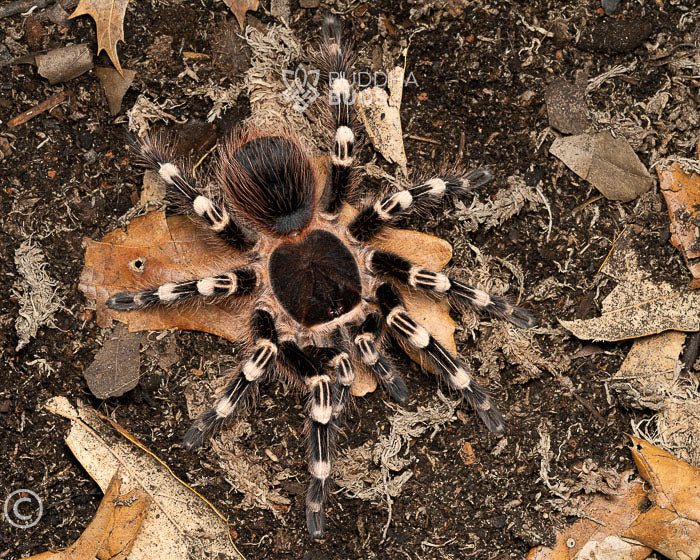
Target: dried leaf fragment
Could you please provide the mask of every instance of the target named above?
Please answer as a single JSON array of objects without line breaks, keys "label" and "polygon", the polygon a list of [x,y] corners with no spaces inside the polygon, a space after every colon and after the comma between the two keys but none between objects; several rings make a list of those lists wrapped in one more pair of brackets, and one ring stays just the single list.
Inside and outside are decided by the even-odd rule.
[{"label": "dried leaf fragment", "polygon": [[688,267],[697,283],[697,287],[700,287],[700,173],[686,173],[677,161],[669,167],[661,166],[657,168],[661,190],[666,202],[671,222],[671,244],[680,250]]},{"label": "dried leaf fragment", "polygon": [[119,73],[124,75],[117,55],[117,43],[124,40],[123,22],[129,0],[81,0],[75,10],[68,18],[71,19],[83,15],[89,15],[95,20],[98,46],[98,54],[104,49]]},{"label": "dried leaf fragment", "polygon": [[119,113],[124,95],[133,82],[136,74],[136,70],[125,69],[121,73],[110,67],[96,67],[95,71],[105,92],[109,107],[110,113],[113,117]]},{"label": "dried leaf fragment", "polygon": [[51,50],[45,54],[36,55],[35,59],[37,64],[39,74],[48,80],[51,85],[62,82],[68,81],[92,69],[93,65],[93,58],[88,46],[84,44],[77,44]]},{"label": "dried leaf fragment", "polygon": [[582,74],[579,79],[579,75],[575,84],[571,84],[562,78],[554,80],[547,88],[545,92],[545,100],[548,114],[549,124],[556,129],[565,134],[580,134],[586,131],[591,124],[587,114],[585,94],[586,94],[586,77]]},{"label": "dried leaf fragment", "polygon": [[244,29],[245,21],[245,14],[249,11],[256,11],[259,6],[259,0],[224,0],[225,4],[228,6],[235,16],[242,31]]},{"label": "dried leaf fragment", "polygon": [[105,491],[104,496],[92,521],[75,543],[63,550],[55,552],[46,552],[32,557],[28,560],[68,560],[125,559],[129,555],[152,501],[150,496],[138,488],[128,489],[119,471],[116,471]]},{"label": "dried leaf fragment", "polygon": [[164,558],[176,560],[187,560],[193,557],[244,560],[230,538],[227,520],[205,499],[176,477],[166,465],[116,423],[87,406],[73,407],[65,397],[55,397],[45,405],[48,410],[71,420],[71,429],[65,442],[88,473],[105,492],[118,471],[123,481],[137,488],[152,500],[128,557],[131,560],[154,560]]},{"label": "dried leaf fragment", "polygon": [[668,330],[673,330],[693,332],[700,330],[700,293],[684,289],[675,290],[667,283],[657,283],[637,278],[627,278],[616,286],[602,303],[602,316],[586,320],[579,319],[571,321],[560,320],[561,325],[578,338],[586,340],[603,341],[616,341],[656,334]]},{"label": "dried leaf fragment", "polygon": [[641,514],[622,536],[650,547],[672,560],[690,560],[700,557],[700,469],[694,467],[663,450],[641,439],[629,436],[632,440],[631,452],[641,476],[651,484],[652,489],[648,496],[655,506]]},{"label": "dried leaf fragment", "polygon": [[358,94],[357,109],[368,135],[376,149],[389,161],[398,164],[404,175],[407,175],[407,161],[403,141],[403,137],[400,116],[400,108],[403,89],[404,67],[398,66],[389,72],[388,79],[389,94],[385,89],[377,86],[363,90]]},{"label": "dried leaf fragment", "polygon": [[140,335],[136,333],[129,333],[124,325],[119,324],[106,334],[102,348],[96,353],[94,360],[85,371],[84,375],[92,394],[101,399],[120,396],[132,389],[138,384],[139,378],[140,356]]},{"label": "dried leaf fragment", "polygon": [[[586,515],[558,535],[554,548],[539,546],[529,551],[527,560],[643,560],[654,550],[673,560],[691,560],[700,556],[700,470],[643,440],[630,436],[633,442],[631,450],[641,477],[652,485],[648,494],[640,479],[629,481],[632,471],[623,473],[618,495],[606,497],[599,495],[587,502],[583,495],[575,498],[575,506]],[[651,509],[642,506],[649,499],[654,505]]]},{"label": "dried leaf fragment", "polygon": [[630,201],[648,190],[652,185],[653,181],[647,170],[624,137],[614,138],[609,131],[603,131],[596,134],[586,134],[557,138],[550,148],[550,152],[562,161],[573,171],[583,179],[588,181],[610,200]]},{"label": "dried leaf fragment", "polygon": [[664,404],[668,397],[678,391],[677,382],[681,367],[679,359],[686,337],[684,333],[673,331],[669,331],[636,340],[619,369],[613,376],[613,387],[619,392],[624,393],[626,397],[625,402],[637,408],[650,408],[657,409]]},{"label": "dried leaf fragment", "polygon": [[594,496],[581,495],[572,499],[572,507],[582,510],[587,516],[578,520],[565,530],[558,534],[555,545],[551,548],[540,546],[528,551],[527,560],[623,560],[642,560],[651,553],[651,549],[643,545],[627,543],[620,538],[619,533],[631,525],[638,516],[640,507],[647,497],[641,480],[631,480],[634,471],[628,471],[622,474],[622,480],[618,495],[613,496],[598,494]]}]

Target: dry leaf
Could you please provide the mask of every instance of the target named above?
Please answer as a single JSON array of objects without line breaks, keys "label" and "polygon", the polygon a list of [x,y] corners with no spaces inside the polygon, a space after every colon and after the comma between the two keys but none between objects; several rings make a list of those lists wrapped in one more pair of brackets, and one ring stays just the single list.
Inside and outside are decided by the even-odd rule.
[{"label": "dry leaf", "polygon": [[47,409],[71,420],[71,429],[65,441],[78,460],[104,492],[118,471],[124,483],[131,485],[147,495],[152,501],[128,556],[129,560],[187,560],[194,557],[244,560],[230,538],[227,521],[205,499],[176,477],[167,466],[115,422],[86,406],[74,408],[65,397],[55,397],[46,404]]},{"label": "dry leaf", "polygon": [[83,15],[89,15],[96,21],[96,28],[98,48],[97,55],[104,49],[119,73],[123,75],[117,52],[117,42],[124,41],[123,22],[129,0],[80,0],[79,4],[69,18],[70,19]]},{"label": "dry leaf", "polygon": [[[631,450],[641,477],[652,486],[648,493],[641,480],[628,481],[632,471],[624,473],[618,495],[610,497],[599,495],[592,499],[582,496],[574,498],[573,507],[580,509],[585,516],[558,535],[554,548],[539,546],[529,552],[527,560],[643,560],[654,550],[673,560],[695,560],[700,554],[700,470],[643,440],[630,436],[633,442]],[[647,499],[654,503],[652,508],[646,507]]]},{"label": "dry leaf", "polygon": [[[114,319],[126,323],[130,332],[145,330],[162,330],[174,328],[207,332],[234,342],[248,339],[252,303],[232,300],[194,305],[164,306],[122,313],[107,308],[105,303],[109,296],[120,291],[144,289],[165,283],[218,274],[245,263],[243,255],[221,241],[214,239],[186,217],[174,216],[166,219],[164,212],[153,212],[131,221],[126,232],[117,229],[98,242],[85,238],[85,266],[81,274],[79,288],[88,298],[96,300],[98,325],[109,327]],[[406,230],[390,230],[373,244],[373,248],[393,251],[431,270],[441,270],[451,258],[451,247],[446,241],[418,232]],[[419,321],[447,348],[456,353],[453,336],[454,326],[447,301],[438,302],[426,295],[403,289],[407,310]],[[359,396],[376,389],[376,380],[360,363],[352,393]],[[339,219],[339,223],[349,223],[358,212],[347,205]],[[413,351],[412,358],[420,364],[419,356]]]},{"label": "dry leaf", "polygon": [[671,243],[681,251],[682,255],[696,282],[697,287],[700,287],[700,174],[684,172],[679,163],[673,163],[670,167],[658,166],[657,171],[660,182],[660,187],[667,204],[671,223]]},{"label": "dry leaf", "polygon": [[407,161],[403,141],[403,137],[400,116],[400,108],[403,89],[404,67],[398,66],[389,72],[388,79],[389,93],[381,87],[373,87],[362,90],[358,95],[357,109],[372,143],[385,159],[399,165],[404,175],[407,176]]},{"label": "dry leaf", "polygon": [[651,553],[651,549],[645,546],[624,542],[619,533],[630,526],[639,515],[640,508],[647,498],[647,493],[641,480],[630,480],[634,471],[628,471],[622,474],[622,480],[618,495],[613,496],[598,494],[594,496],[584,495],[572,498],[570,507],[581,510],[586,517],[578,520],[564,531],[558,534],[554,548],[539,546],[529,551],[526,560],[642,560]]},{"label": "dry leaf", "polygon": [[84,44],[77,44],[52,50],[44,54],[36,55],[35,59],[37,64],[39,74],[48,80],[51,85],[58,83],[67,81],[81,75],[89,70],[93,68],[93,58],[88,46]]},{"label": "dry leaf", "polygon": [[668,396],[678,392],[677,384],[681,366],[679,359],[686,338],[685,334],[674,331],[671,331],[636,340],[619,369],[613,376],[612,385],[618,392],[622,392],[627,397],[624,402],[637,408],[652,408],[656,409],[667,400]]},{"label": "dry leaf", "polygon": [[560,320],[561,325],[578,338],[586,340],[601,341],[615,341],[657,334],[667,330],[675,330],[693,332],[700,330],[700,292],[685,290],[675,290],[667,283],[657,283],[637,278],[628,278],[618,284],[604,300],[602,306],[602,316],[593,319],[568,321]]},{"label": "dry leaf", "polygon": [[245,14],[249,11],[256,11],[259,6],[259,0],[224,0],[224,2],[234,14],[242,31],[244,29],[245,19]]},{"label": "dry leaf", "polygon": [[650,547],[672,560],[692,560],[700,557],[700,469],[694,467],[663,450],[648,443],[641,439],[630,436],[633,442],[631,449],[635,463],[642,477],[650,483],[652,488],[649,494],[649,500],[655,505],[638,516],[637,520],[621,535],[625,538]]},{"label": "dry leaf", "polygon": [[139,378],[140,356],[140,336],[136,333],[129,333],[123,325],[117,324],[106,336],[102,347],[96,354],[94,360],[85,371],[84,375],[91,392],[97,397],[101,399],[120,396],[132,389],[138,384]]},{"label": "dry leaf", "polygon": [[577,76],[576,84],[571,84],[562,78],[554,80],[547,88],[545,92],[545,99],[550,126],[565,134],[581,134],[590,127],[591,123],[587,113],[586,100],[586,91],[587,79],[584,72]]},{"label": "dry leaf", "polygon": [[608,199],[626,202],[632,200],[649,189],[652,185],[653,181],[647,170],[624,137],[614,138],[607,130],[594,134],[585,134],[574,136],[557,138],[550,148],[550,152],[561,160],[575,173],[592,184]]},{"label": "dry leaf", "polygon": [[128,490],[123,482],[120,472],[116,471],[105,491],[104,496],[92,521],[75,543],[65,549],[54,552],[46,552],[29,558],[29,560],[89,560],[100,559],[123,560],[127,558],[132,548],[138,532],[145,518],[152,501],[150,497],[139,488]]},{"label": "dry leaf", "polygon": [[115,69],[108,67],[96,67],[95,71],[105,92],[111,115],[114,116],[119,113],[124,95],[132,83],[136,74],[135,70],[126,69],[119,73]]}]

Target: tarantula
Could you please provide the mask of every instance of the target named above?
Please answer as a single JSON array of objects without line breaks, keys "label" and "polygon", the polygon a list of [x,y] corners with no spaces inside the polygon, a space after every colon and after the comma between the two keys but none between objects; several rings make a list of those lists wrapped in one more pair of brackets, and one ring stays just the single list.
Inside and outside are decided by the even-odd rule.
[{"label": "tarantula", "polygon": [[459,195],[493,180],[490,172],[483,168],[466,173],[433,178],[394,193],[362,208],[347,227],[336,220],[353,186],[355,127],[350,81],[351,56],[342,39],[340,24],[334,17],[324,19],[321,53],[324,74],[329,83],[334,137],[327,178],[324,185],[300,142],[291,133],[267,134],[249,130],[239,131],[226,140],[216,163],[217,181],[224,195],[220,203],[199,189],[191,176],[175,164],[159,143],[144,138],[137,144],[142,163],[157,170],[169,188],[184,201],[213,233],[250,257],[248,264],[214,276],[167,283],[146,291],[117,293],[107,300],[109,308],[124,311],[180,302],[190,298],[250,298],[253,349],[210,409],[200,415],[183,439],[185,448],[194,448],[220,428],[226,418],[246,407],[261,381],[279,373],[305,387],[308,394],[308,446],[310,481],[306,499],[307,528],[312,538],[322,537],[325,523],[324,511],[338,426],[354,380],[354,364],[365,364],[394,400],[404,404],[409,396],[404,380],[381,350],[380,336],[386,331],[406,347],[414,349],[440,373],[443,381],[467,400],[490,431],[503,433],[504,420],[489,395],[472,378],[470,365],[444,347],[408,313],[396,285],[404,285],[447,299],[457,307],[467,306],[497,315],[524,329],[535,324],[530,313],[443,273],[427,270],[392,252],[369,249],[367,242],[382,235],[383,229],[402,215],[453,194]]}]

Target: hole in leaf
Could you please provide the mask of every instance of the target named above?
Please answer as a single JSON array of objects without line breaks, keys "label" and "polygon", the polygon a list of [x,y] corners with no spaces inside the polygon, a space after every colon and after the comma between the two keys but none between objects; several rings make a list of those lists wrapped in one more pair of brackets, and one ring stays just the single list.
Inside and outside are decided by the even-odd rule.
[{"label": "hole in leaf", "polygon": [[129,269],[137,273],[141,274],[145,271],[146,261],[146,257],[138,257],[130,262],[128,265]]}]

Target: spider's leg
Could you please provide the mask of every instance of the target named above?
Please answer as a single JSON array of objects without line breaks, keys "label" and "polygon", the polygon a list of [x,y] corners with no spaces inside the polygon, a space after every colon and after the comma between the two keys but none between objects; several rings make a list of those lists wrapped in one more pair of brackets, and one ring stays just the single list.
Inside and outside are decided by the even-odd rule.
[{"label": "spider's leg", "polygon": [[333,403],[331,379],[310,346],[305,352],[293,341],[285,341],[280,344],[280,359],[289,371],[303,379],[309,391],[307,428],[309,436],[308,440],[309,470],[311,477],[306,498],[306,510],[307,526],[310,536],[315,539],[322,538],[325,525],[324,505],[327,497],[330,479],[332,456],[334,449],[337,432],[336,418],[333,413]]},{"label": "spider's leg", "polygon": [[134,146],[138,153],[143,164],[157,171],[168,187],[182,199],[191,205],[193,211],[206,223],[209,228],[225,241],[237,249],[244,251],[251,249],[256,241],[253,233],[236,222],[233,216],[228,213],[225,208],[203,194],[192,178],[173,162],[165,150],[160,149],[158,144],[147,137],[134,142]]},{"label": "spider's leg", "polygon": [[446,195],[451,194],[459,195],[489,183],[494,177],[487,168],[479,168],[466,174],[433,178],[410,188],[398,191],[362,208],[359,213],[348,226],[350,234],[359,242],[365,242],[370,240],[380,232],[384,226],[412,210],[440,200]]},{"label": "spider's leg", "polygon": [[376,340],[380,333],[382,325],[380,315],[371,312],[362,323],[359,333],[355,336],[354,344],[361,360],[372,372],[378,379],[384,388],[394,400],[402,404],[406,403],[408,399],[408,390],[404,380],[394,368],[387,358],[379,353],[376,347]]},{"label": "spider's leg", "polygon": [[257,389],[258,382],[269,374],[275,362],[278,351],[278,342],[277,333],[272,315],[264,309],[257,308],[254,312],[251,323],[251,329],[254,340],[254,348],[251,355],[241,367],[238,373],[228,385],[212,407],[198,417],[183,439],[183,446],[188,449],[199,446],[206,438],[214,434],[221,426],[227,417],[245,407]]},{"label": "spider's leg", "polygon": [[489,430],[496,433],[504,433],[504,424],[503,419],[492,400],[485,390],[472,380],[470,367],[443,347],[427,330],[408,315],[400,295],[392,285],[385,283],[377,287],[376,296],[383,315],[389,327],[401,340],[427,357],[440,373],[442,378],[453,388],[459,391],[462,395],[471,405]]},{"label": "spider's leg", "polygon": [[240,296],[249,294],[257,287],[257,278],[255,272],[250,267],[240,267],[219,275],[193,280],[166,283],[157,288],[136,292],[120,292],[110,297],[106,302],[108,307],[120,311],[127,311],[145,308],[163,303],[174,303],[197,296],[208,297],[231,296]]},{"label": "spider's leg", "polygon": [[369,253],[366,261],[367,267],[372,273],[391,277],[405,284],[443,296],[447,296],[453,305],[458,308],[468,306],[504,319],[521,328],[527,329],[535,325],[535,319],[530,313],[509,303],[505,299],[487,293],[442,273],[429,271],[394,253],[376,250]]},{"label": "spider's leg", "polygon": [[330,108],[333,121],[334,135],[329,172],[326,186],[320,202],[320,211],[330,216],[336,216],[347,196],[352,177],[354,157],[353,152],[355,141],[355,118],[353,108],[354,101],[349,78],[351,74],[351,55],[342,38],[341,23],[333,16],[327,16],[323,23],[323,39],[321,51],[322,76],[328,79]]}]

